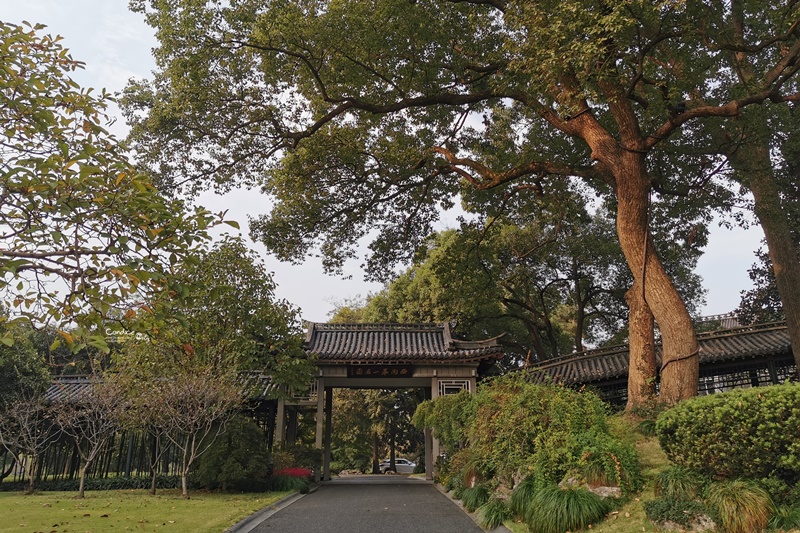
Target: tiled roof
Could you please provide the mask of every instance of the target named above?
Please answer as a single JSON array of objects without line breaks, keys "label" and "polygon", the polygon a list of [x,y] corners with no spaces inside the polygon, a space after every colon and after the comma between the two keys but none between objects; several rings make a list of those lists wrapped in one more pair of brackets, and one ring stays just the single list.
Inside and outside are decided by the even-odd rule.
[{"label": "tiled roof", "polygon": [[[93,383],[97,383],[96,379],[89,376],[77,375],[79,376],[56,376],[45,393],[46,402],[67,403],[79,402],[91,390]],[[254,400],[267,399],[273,399],[279,394],[278,387],[272,380],[271,376],[258,372],[241,372],[240,377],[250,391],[249,397]]]},{"label": "tiled roof", "polygon": [[[697,334],[700,347],[700,365],[746,359],[752,359],[771,356],[792,356],[791,345],[786,325],[782,323],[773,323],[708,332]],[[536,364],[530,369],[534,379],[543,380],[547,379],[568,384],[588,384],[622,378],[628,375],[628,347],[624,345],[582,352]],[[657,349],[657,358],[661,365],[661,349],[660,344]]]},{"label": "tiled roof", "polygon": [[58,376],[52,380],[51,384],[45,393],[45,399],[47,402],[70,403],[78,402],[88,394],[92,387],[93,381],[88,376]]},{"label": "tiled roof", "polygon": [[309,322],[304,348],[308,353],[316,355],[320,363],[335,364],[364,363],[399,364],[431,363],[436,364],[475,362],[491,359],[501,359],[505,353],[496,338],[479,341],[465,341],[452,338],[449,324],[326,324]]}]

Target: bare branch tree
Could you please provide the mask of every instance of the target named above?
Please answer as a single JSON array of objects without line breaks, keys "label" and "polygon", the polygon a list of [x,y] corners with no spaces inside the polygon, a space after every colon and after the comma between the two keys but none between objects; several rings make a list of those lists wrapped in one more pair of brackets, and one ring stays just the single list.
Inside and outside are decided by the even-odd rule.
[{"label": "bare branch tree", "polygon": [[166,437],[181,451],[181,475],[182,497],[189,499],[188,476],[193,463],[213,444],[217,436],[224,432],[226,423],[233,416],[243,400],[243,385],[233,373],[226,373],[209,366],[185,371],[156,383],[158,410],[155,414],[161,421],[156,425],[165,428]]},{"label": "bare branch tree", "polygon": [[73,402],[66,402],[56,405],[56,422],[63,432],[71,437],[82,460],[82,466],[80,471],[79,498],[85,497],[85,483],[88,471],[93,461],[104,448],[120,426],[121,417],[125,410],[125,398],[121,382],[109,375],[96,375],[91,377],[91,386]]},{"label": "bare branch tree", "polygon": [[51,406],[47,404],[41,392],[26,391],[20,393],[19,397],[13,402],[8,402],[0,415],[0,445],[4,448],[21,464],[25,464],[28,458],[27,467],[28,485],[25,491],[26,495],[34,492],[39,458],[47,449],[61,434],[54,420],[54,412]]}]

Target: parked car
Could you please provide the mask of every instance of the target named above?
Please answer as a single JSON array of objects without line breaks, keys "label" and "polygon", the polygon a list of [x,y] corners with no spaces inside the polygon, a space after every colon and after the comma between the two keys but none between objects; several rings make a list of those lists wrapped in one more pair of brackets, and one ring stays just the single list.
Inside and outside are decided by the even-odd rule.
[{"label": "parked car", "polygon": [[[401,458],[396,458],[395,461],[396,472],[403,474],[409,474],[413,473],[417,463]],[[384,474],[388,471],[390,471],[390,459],[384,459],[379,465],[380,472]]]}]

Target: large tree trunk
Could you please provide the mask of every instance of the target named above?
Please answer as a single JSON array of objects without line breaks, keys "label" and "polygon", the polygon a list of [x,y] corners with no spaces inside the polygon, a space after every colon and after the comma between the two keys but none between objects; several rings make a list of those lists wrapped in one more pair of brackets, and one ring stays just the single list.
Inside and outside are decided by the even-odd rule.
[{"label": "large tree trunk", "polygon": [[[697,395],[699,375],[699,347],[691,318],[684,303],[664,269],[656,253],[648,228],[648,216],[650,184],[645,168],[643,154],[627,151],[619,157],[613,167],[616,180],[617,198],[617,231],[623,253],[635,279],[635,283],[644,286],[645,302],[652,312],[662,334],[662,358],[660,400],[668,406]],[[631,357],[643,356],[632,352]],[[633,365],[638,365],[640,361],[632,361]]]},{"label": "large tree trunk", "polygon": [[[753,194],[755,205],[754,211],[764,232],[779,294],[786,319],[794,358],[800,370],[800,259],[791,234],[786,213],[782,208],[779,188],[775,177],[770,154],[768,139],[762,138],[757,142],[740,146],[735,150],[728,154],[738,178]],[[748,115],[751,121],[767,122],[762,109],[754,109]],[[768,126],[764,122],[759,129],[763,131]]]},{"label": "large tree trunk", "polygon": [[373,447],[372,458],[372,474],[380,474],[379,464],[380,460],[378,457],[379,447],[379,437],[377,432],[373,431],[372,434]]},{"label": "large tree trunk", "polygon": [[635,283],[624,295],[630,309],[629,318],[629,354],[628,397],[626,411],[651,403],[656,397],[656,389],[657,367],[654,332],[654,318],[644,298],[641,285]]}]

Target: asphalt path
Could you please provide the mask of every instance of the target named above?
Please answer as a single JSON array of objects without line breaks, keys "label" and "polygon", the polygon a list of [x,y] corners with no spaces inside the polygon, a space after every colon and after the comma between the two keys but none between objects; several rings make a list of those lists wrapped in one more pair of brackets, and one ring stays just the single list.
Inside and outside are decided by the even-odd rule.
[{"label": "asphalt path", "polygon": [[273,514],[250,531],[254,533],[447,533],[482,533],[481,529],[453,502],[428,481],[404,476],[375,476],[367,475],[342,478],[323,483],[318,489]]}]

